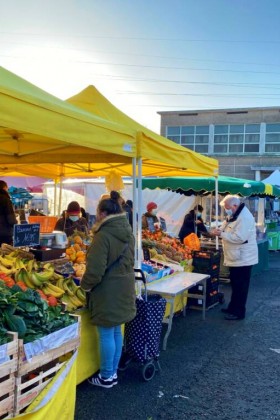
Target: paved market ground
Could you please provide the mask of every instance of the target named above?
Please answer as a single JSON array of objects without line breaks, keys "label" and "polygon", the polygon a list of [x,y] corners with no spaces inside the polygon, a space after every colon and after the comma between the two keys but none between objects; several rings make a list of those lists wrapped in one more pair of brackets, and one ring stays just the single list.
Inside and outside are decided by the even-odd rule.
[{"label": "paved market ground", "polygon": [[[257,420],[280,419],[280,329],[279,325],[280,303],[280,252],[270,252],[270,269],[252,278],[248,301],[247,318],[242,321],[225,321],[220,310],[221,304],[206,312],[206,320],[202,321],[200,312],[188,309],[186,318],[180,317],[175,318],[166,351],[162,351],[160,357],[162,372],[158,374],[149,382],[142,381],[139,365],[131,365],[119,375],[119,385],[107,390],[94,387],[85,382],[77,386],[76,420],[146,420],[179,419],[198,420],[202,419],[237,420]],[[230,290],[229,284],[222,284],[221,289],[228,298]]]}]

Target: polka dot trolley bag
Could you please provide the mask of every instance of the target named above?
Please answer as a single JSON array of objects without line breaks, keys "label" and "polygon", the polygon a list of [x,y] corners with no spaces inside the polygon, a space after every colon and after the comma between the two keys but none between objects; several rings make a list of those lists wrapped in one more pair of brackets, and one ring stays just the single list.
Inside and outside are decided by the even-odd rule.
[{"label": "polka dot trolley bag", "polygon": [[[125,351],[130,357],[139,362],[143,363],[151,359],[157,359],[159,356],[160,338],[162,329],[162,321],[164,316],[166,305],[166,300],[161,296],[157,294],[153,294],[147,295],[146,290],[145,293],[142,297],[137,297],[136,302],[136,317],[125,325]],[[139,280],[137,276],[135,280]],[[136,270],[140,272],[142,270]],[[143,271],[142,276],[144,277]]]}]

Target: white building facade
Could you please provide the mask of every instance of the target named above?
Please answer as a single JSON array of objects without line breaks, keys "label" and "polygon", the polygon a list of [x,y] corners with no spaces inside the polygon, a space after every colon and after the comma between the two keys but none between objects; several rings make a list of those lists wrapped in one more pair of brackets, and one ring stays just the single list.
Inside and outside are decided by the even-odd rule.
[{"label": "white building facade", "polygon": [[161,119],[161,134],[173,141],[183,146],[202,154],[213,157],[219,160],[219,174],[241,178],[261,180],[267,177],[276,169],[280,169],[280,108],[275,107],[267,108],[252,108],[182,111],[173,111],[159,112]]}]

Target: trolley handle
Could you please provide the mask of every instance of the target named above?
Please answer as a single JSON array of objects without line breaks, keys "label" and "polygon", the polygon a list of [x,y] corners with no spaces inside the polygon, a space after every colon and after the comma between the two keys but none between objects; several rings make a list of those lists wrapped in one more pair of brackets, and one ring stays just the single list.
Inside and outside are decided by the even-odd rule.
[{"label": "trolley handle", "polygon": [[145,300],[147,303],[147,284],[145,275],[142,269],[134,268],[135,280],[136,281],[142,281],[144,285],[145,293]]},{"label": "trolley handle", "polygon": [[143,273],[142,269],[134,268],[135,278],[136,281],[142,281],[145,285],[146,283],[146,278],[144,272]]}]

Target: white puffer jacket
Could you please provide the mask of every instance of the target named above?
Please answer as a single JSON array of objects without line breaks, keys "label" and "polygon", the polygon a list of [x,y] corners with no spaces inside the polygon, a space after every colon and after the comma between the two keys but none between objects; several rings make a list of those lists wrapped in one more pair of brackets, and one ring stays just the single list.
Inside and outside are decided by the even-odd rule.
[{"label": "white puffer jacket", "polygon": [[228,220],[224,221],[221,227],[222,232],[221,236],[223,244],[224,258],[224,265],[232,267],[248,266],[258,264],[258,250],[256,238],[256,230],[254,217],[244,204],[241,204],[234,215]]}]

